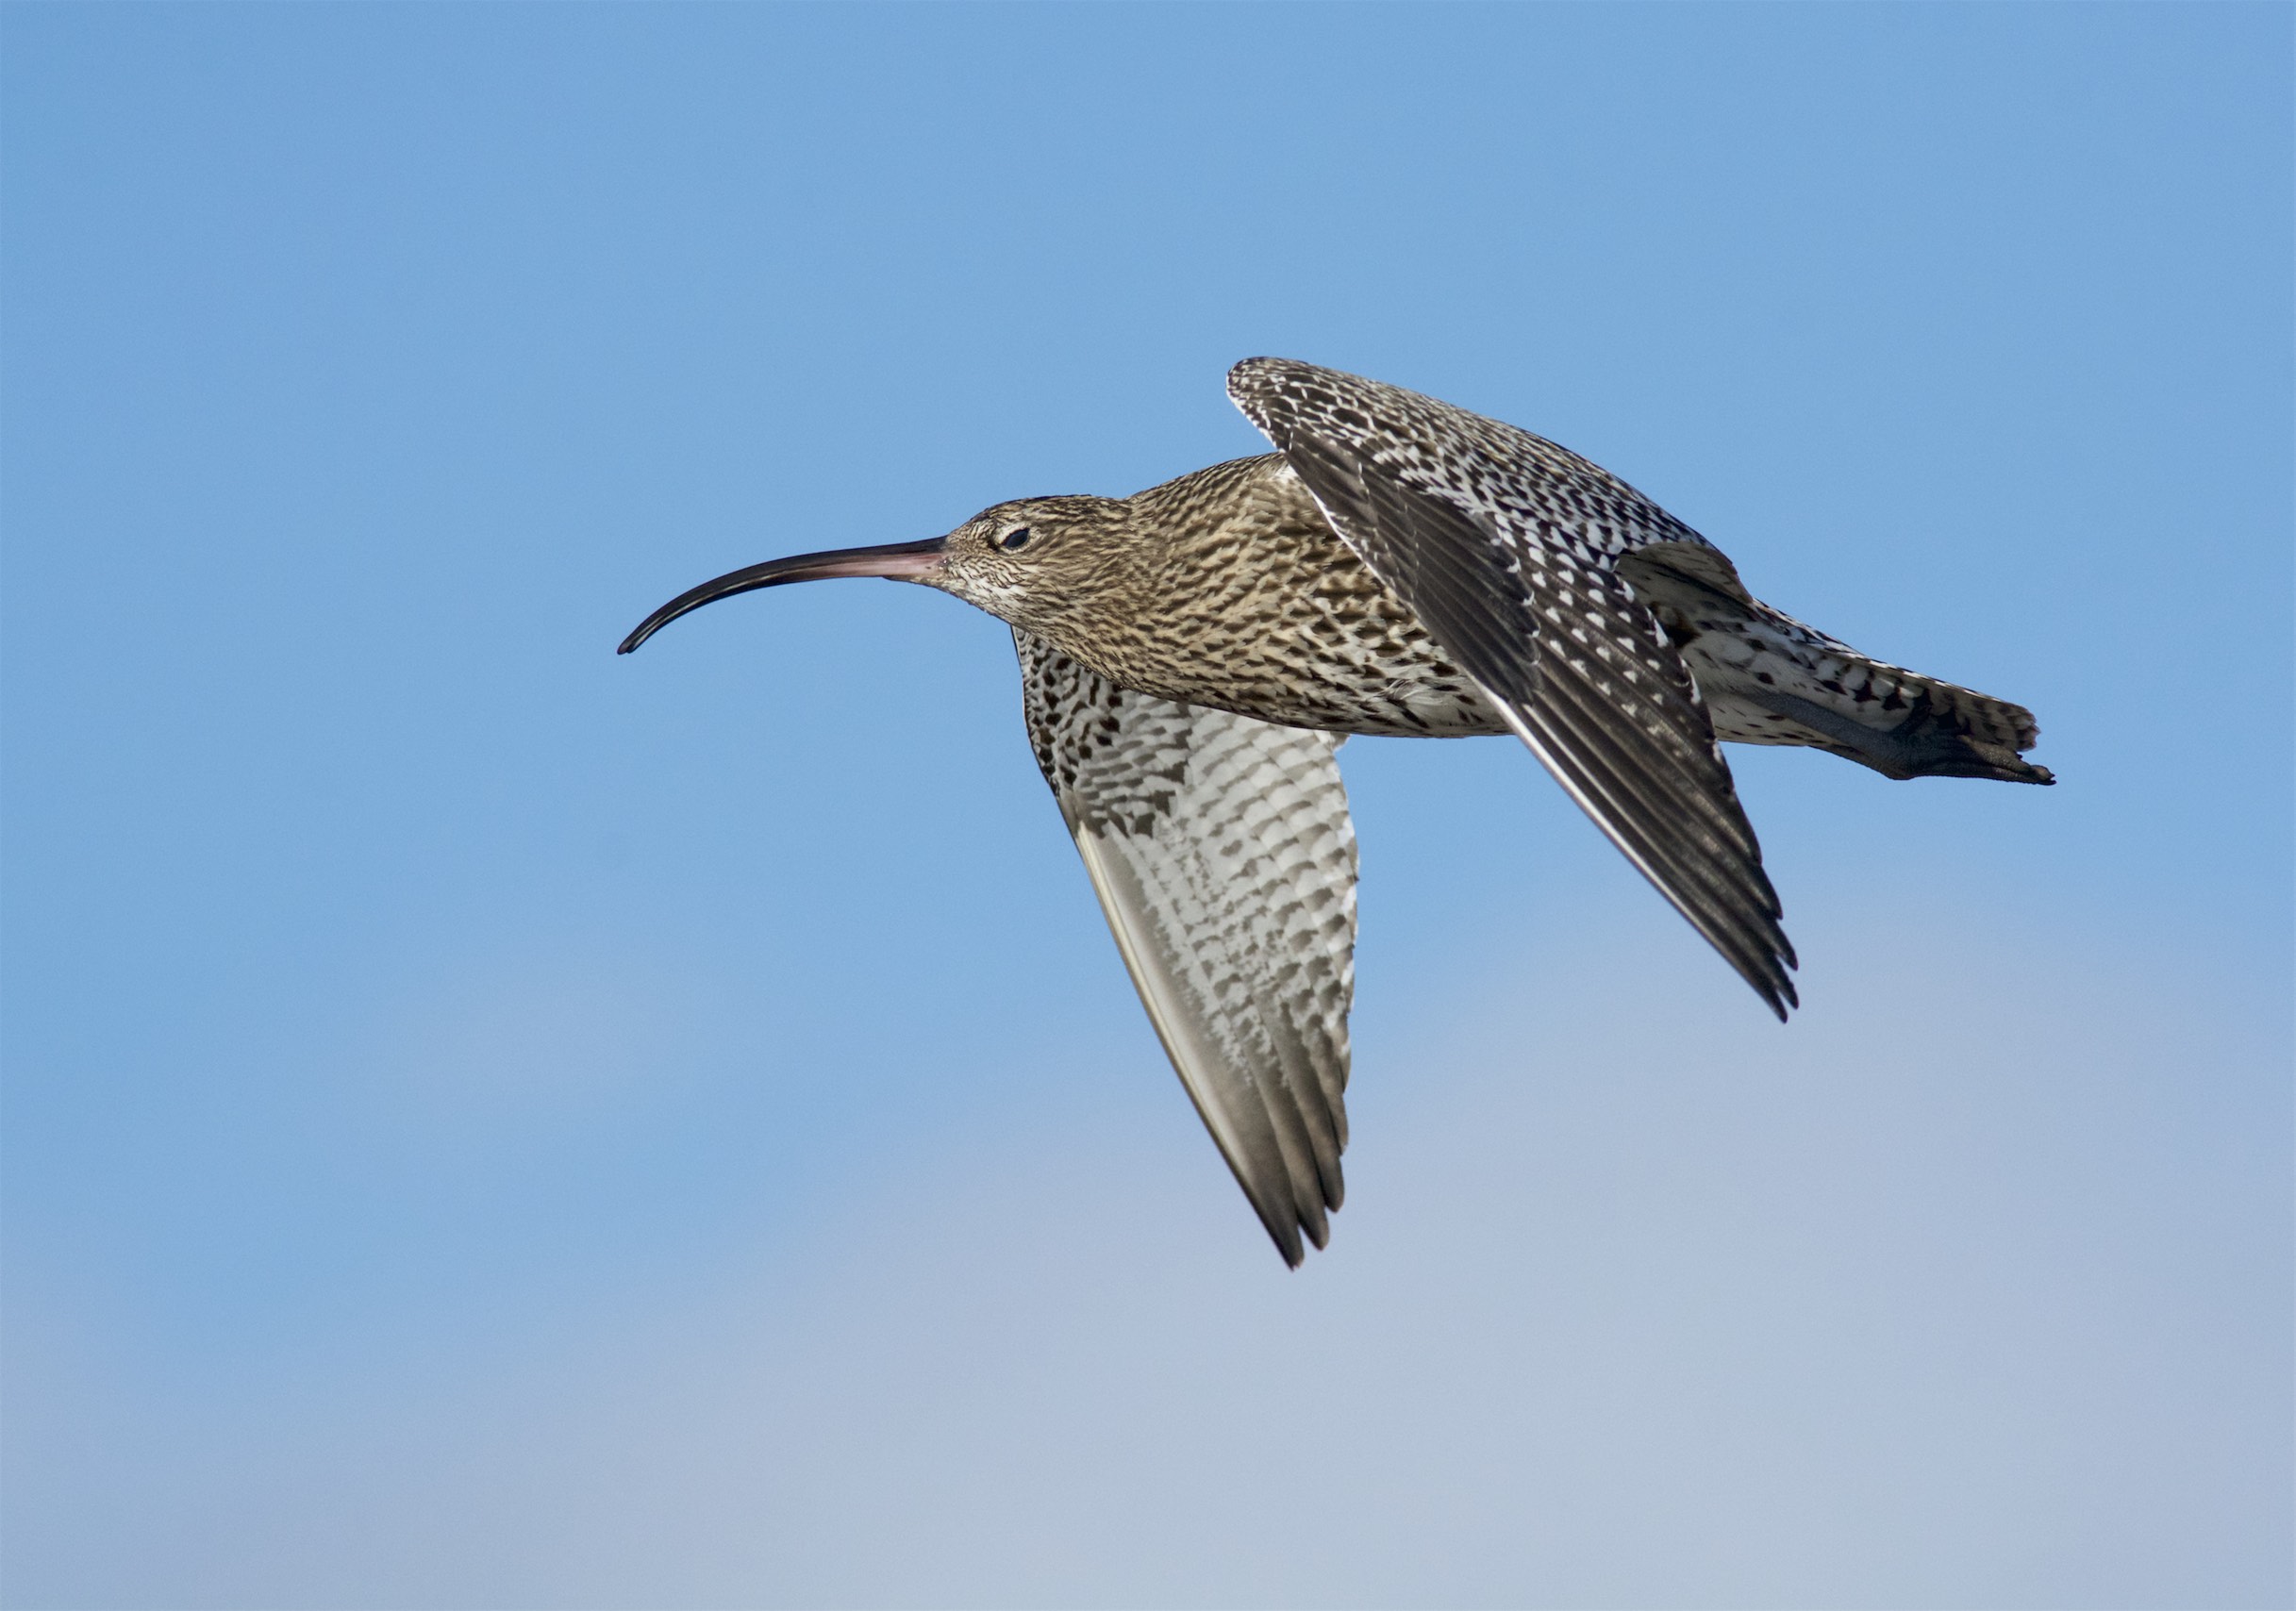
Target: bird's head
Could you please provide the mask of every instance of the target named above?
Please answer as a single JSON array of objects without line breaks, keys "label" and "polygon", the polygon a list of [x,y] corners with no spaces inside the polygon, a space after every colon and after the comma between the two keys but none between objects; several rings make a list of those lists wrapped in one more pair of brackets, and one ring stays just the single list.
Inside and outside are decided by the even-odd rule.
[{"label": "bird's head", "polygon": [[1125,501],[1086,496],[1052,496],[1011,501],[991,507],[945,536],[921,541],[806,554],[745,567],[691,589],[657,609],[623,641],[618,652],[628,654],[669,622],[704,605],[742,592],[794,582],[848,577],[877,577],[920,583],[950,593],[1015,624],[1059,641],[1071,634],[1062,630],[1121,586],[1134,559],[1124,535],[1129,511]]}]

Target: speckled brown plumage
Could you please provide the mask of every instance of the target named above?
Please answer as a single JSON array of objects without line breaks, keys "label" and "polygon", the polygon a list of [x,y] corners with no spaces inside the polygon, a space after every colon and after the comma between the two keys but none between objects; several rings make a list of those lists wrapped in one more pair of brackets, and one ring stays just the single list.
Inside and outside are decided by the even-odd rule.
[{"label": "speckled brown plumage", "polygon": [[[989,594],[1012,620],[1119,686],[1283,724],[1349,733],[1414,737],[1501,733],[1506,728],[1405,606],[1339,539],[1279,455],[1215,465],[1093,509],[1079,509],[1073,501],[1030,500],[987,511],[984,522],[1028,521],[1039,543],[1066,543],[1077,556],[1040,551],[1036,574],[1069,564],[1086,575],[1056,589],[1035,588],[1023,605]],[[941,585],[972,599],[973,578],[960,576]]]}]

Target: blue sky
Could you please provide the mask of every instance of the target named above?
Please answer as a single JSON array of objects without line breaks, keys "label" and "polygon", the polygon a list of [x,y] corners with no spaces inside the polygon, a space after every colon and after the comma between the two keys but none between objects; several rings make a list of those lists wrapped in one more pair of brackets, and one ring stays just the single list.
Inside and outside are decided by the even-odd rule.
[{"label": "blue sky", "polygon": [[[2290,16],[2285,8],[8,8],[4,26],[7,1602],[27,1607],[1233,1604],[2272,1606],[2289,1601]],[[1284,1271],[1162,1064],[1024,745],[1002,626],[924,590],[840,583],[722,604],[618,661],[618,637],[687,585],[776,553],[932,536],[1006,496],[1134,489],[1261,445],[1220,392],[1226,365],[1265,352],[1406,384],[1555,437],[1635,483],[1732,553],[1756,593],[1874,654],[2032,706],[2058,789],[1886,780],[1810,752],[1732,752],[1803,958],[1804,1014],[1781,1030],[1510,741],[1349,745],[1364,872],[1349,1200],[1328,1253]]]}]

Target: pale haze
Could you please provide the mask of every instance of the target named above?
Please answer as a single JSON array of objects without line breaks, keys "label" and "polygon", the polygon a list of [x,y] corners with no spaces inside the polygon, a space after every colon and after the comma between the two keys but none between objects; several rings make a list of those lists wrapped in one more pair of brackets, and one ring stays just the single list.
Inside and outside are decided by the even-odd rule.
[{"label": "pale haze", "polygon": [[[12,8],[0,16],[6,676],[6,1602],[30,1608],[869,1606],[2275,1607],[2290,1603],[2291,14],[2286,8]],[[1002,498],[1133,490],[1265,445],[1222,395],[1228,365],[1263,352],[1378,376],[1551,436],[1627,479],[1732,554],[1755,593],[1873,654],[2031,706],[2058,788],[1882,777],[1812,751],[1730,752],[1802,959],[1803,1011],[1782,1028],[1511,740],[1353,740],[1342,754],[1364,859],[1347,1197],[1327,1252],[1284,1269],[1165,1065],[1023,739],[1008,634],[927,590],[845,581],[728,600],[618,660],[621,635],[692,583],[775,554],[935,536]]]}]

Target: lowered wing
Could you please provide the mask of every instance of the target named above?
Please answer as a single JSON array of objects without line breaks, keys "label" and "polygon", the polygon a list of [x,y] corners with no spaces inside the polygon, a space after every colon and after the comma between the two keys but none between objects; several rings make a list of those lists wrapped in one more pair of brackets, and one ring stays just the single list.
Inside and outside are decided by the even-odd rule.
[{"label": "lowered wing", "polygon": [[1017,628],[1029,739],[1093,881],[1094,889],[1145,1007],[1196,1108],[1285,1260],[1299,1265],[1305,1238],[1321,1248],[1341,1197],[1356,903],[1356,849],[1331,735],[1284,727],[1124,690]]}]

